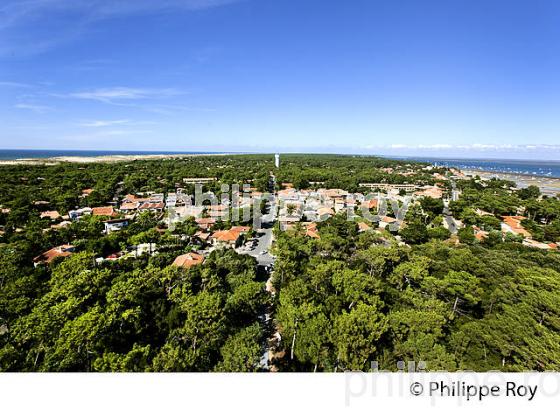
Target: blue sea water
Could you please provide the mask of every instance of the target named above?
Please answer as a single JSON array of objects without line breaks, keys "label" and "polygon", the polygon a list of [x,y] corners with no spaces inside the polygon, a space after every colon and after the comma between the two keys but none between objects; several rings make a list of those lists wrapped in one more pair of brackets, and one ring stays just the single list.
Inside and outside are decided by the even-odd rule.
[{"label": "blue sea water", "polygon": [[560,161],[542,160],[544,161],[526,160],[485,159],[456,159],[440,158],[418,157],[409,157],[405,159],[424,162],[428,162],[434,165],[448,167],[453,167],[465,170],[476,170],[500,173],[507,173],[545,177],[553,177],[560,178]]},{"label": "blue sea water", "polygon": [[27,149],[17,150],[0,150],[0,160],[6,160],[27,159],[31,158],[35,159],[67,156],[90,157],[113,155],[163,155],[186,154],[216,154],[219,152],[195,152],[173,151],[118,151],[96,150],[31,150]]}]

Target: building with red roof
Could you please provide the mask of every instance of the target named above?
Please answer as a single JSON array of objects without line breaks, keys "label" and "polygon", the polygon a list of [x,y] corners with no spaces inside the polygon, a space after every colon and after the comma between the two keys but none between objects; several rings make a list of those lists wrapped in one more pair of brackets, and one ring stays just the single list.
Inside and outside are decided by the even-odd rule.
[{"label": "building with red roof", "polygon": [[34,258],[33,260],[34,266],[45,264],[49,264],[57,258],[62,257],[67,257],[71,255],[75,251],[75,247],[69,244],[65,244],[51,249]]},{"label": "building with red roof", "polygon": [[190,252],[179,256],[174,260],[173,265],[178,267],[185,268],[189,268],[196,265],[202,264],[204,261],[204,256],[200,254],[194,252]]}]

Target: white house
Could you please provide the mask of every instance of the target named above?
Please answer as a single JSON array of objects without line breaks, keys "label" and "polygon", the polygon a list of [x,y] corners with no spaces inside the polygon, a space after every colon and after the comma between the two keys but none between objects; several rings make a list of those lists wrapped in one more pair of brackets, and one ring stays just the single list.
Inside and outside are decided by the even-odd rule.
[{"label": "white house", "polygon": [[124,227],[128,226],[130,220],[126,219],[116,219],[114,220],[109,220],[104,222],[104,232],[107,234],[114,231],[118,231],[120,230]]}]

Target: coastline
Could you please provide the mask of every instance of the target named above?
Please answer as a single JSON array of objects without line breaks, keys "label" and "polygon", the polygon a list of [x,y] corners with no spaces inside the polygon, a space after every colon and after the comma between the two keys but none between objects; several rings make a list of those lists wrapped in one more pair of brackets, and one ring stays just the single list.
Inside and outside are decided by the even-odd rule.
[{"label": "coastline", "polygon": [[[26,165],[47,166],[51,166],[66,163],[84,164],[103,163],[149,160],[159,160],[209,156],[240,155],[244,153],[188,153],[166,154],[155,153],[155,154],[111,154],[95,156],[81,156],[77,155],[67,156],[57,156],[41,158],[24,158],[0,160],[0,166]],[[460,170],[465,176],[478,176],[484,179],[498,178],[511,181],[516,183],[517,187],[524,188],[530,185],[535,185],[539,187],[544,194],[560,194],[560,177],[554,176],[544,176],[520,173],[500,171],[500,172],[475,169],[456,166],[449,167]]]},{"label": "coastline", "polygon": [[530,185],[534,185],[539,187],[544,194],[560,194],[560,178],[552,176],[540,176],[528,174],[505,172],[497,172],[480,170],[476,170],[464,168],[459,168],[463,174],[467,176],[478,176],[484,179],[498,178],[499,179],[511,181],[516,183],[517,187],[521,188],[525,188]]},{"label": "coastline", "polygon": [[118,154],[112,155],[90,156],[59,156],[44,158],[27,158],[4,160],[0,160],[0,166],[17,165],[56,165],[62,163],[76,163],[81,164],[102,163],[121,162],[143,160],[149,160],[172,159],[205,156],[239,155],[235,153],[186,153],[184,154],[147,154],[137,155],[133,154],[129,155]]}]

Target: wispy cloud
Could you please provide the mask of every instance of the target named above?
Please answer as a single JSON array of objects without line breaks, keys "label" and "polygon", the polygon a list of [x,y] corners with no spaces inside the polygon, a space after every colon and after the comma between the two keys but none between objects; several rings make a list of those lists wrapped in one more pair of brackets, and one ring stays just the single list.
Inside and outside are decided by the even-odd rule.
[{"label": "wispy cloud", "polygon": [[127,119],[119,119],[117,120],[102,120],[84,121],[78,124],[80,127],[91,128],[102,128],[114,126],[128,126],[126,127],[138,126],[153,125],[157,123],[153,121],[135,121]]},{"label": "wispy cloud", "polygon": [[130,120],[124,119],[122,120],[99,120],[81,123],[80,126],[90,128],[96,128],[112,126],[117,125],[127,124]]},{"label": "wispy cloud", "polygon": [[[85,33],[95,24],[102,20],[114,17],[129,16],[157,13],[176,12],[186,12],[216,7],[238,2],[243,0],[133,0],[126,1],[110,0],[2,0],[0,7],[0,55],[27,55],[40,53],[79,37]],[[66,17],[63,25],[52,25],[59,17]],[[46,32],[48,36],[38,34]]]},{"label": "wispy cloud", "polygon": [[127,101],[170,97],[183,94],[177,90],[170,88],[164,88],[160,89],[154,88],[139,88],[115,87],[113,88],[103,88],[92,90],[72,93],[58,96],[88,100],[93,100],[111,104],[118,104]]},{"label": "wispy cloud", "polygon": [[154,131],[146,129],[122,130],[124,129],[108,129],[106,130],[89,133],[77,133],[61,136],[57,138],[62,141],[79,142],[94,142],[96,143],[108,141],[113,141],[114,137],[122,136],[133,137],[139,137],[145,134],[150,134]]},{"label": "wispy cloud", "polygon": [[180,105],[158,104],[160,105],[155,105],[143,107],[146,111],[169,116],[178,114],[186,112],[202,112],[200,113],[209,112],[215,112],[216,110],[212,108],[196,107],[184,105]]},{"label": "wispy cloud", "polygon": [[33,112],[37,113],[42,114],[52,111],[53,109],[52,107],[44,105],[40,105],[23,103],[19,103],[13,106],[16,108],[33,111]]},{"label": "wispy cloud", "polygon": [[4,87],[21,88],[29,88],[33,87],[32,85],[24,83],[19,82],[7,81],[0,81],[0,87]]},{"label": "wispy cloud", "polygon": [[385,155],[414,156],[456,157],[477,158],[498,158],[502,157],[517,158],[523,158],[527,157],[536,158],[557,158],[560,153],[560,145],[554,144],[492,144],[475,143],[471,144],[401,144],[379,145],[370,145],[363,147],[368,153],[372,153]]},{"label": "wispy cloud", "polygon": [[87,71],[104,70],[117,64],[117,61],[112,59],[90,59],[76,62],[68,66],[69,69],[77,71]]},{"label": "wispy cloud", "polygon": [[422,150],[445,150],[449,149],[466,150],[524,150],[540,148],[560,149],[560,145],[546,144],[520,144],[516,145],[512,144],[486,144],[474,143],[472,144],[407,144],[373,145],[368,145],[363,148],[370,149],[377,149],[379,148],[397,150],[409,149]]},{"label": "wispy cloud", "polygon": [[103,0],[4,0],[0,10],[0,29],[15,25],[25,21],[46,17],[53,14],[66,13],[72,13],[84,19],[93,20],[119,15],[142,14],[160,11],[193,10],[198,10],[221,6],[237,2],[241,0],[161,0],[157,1],[149,0],[135,0],[125,1]]}]

